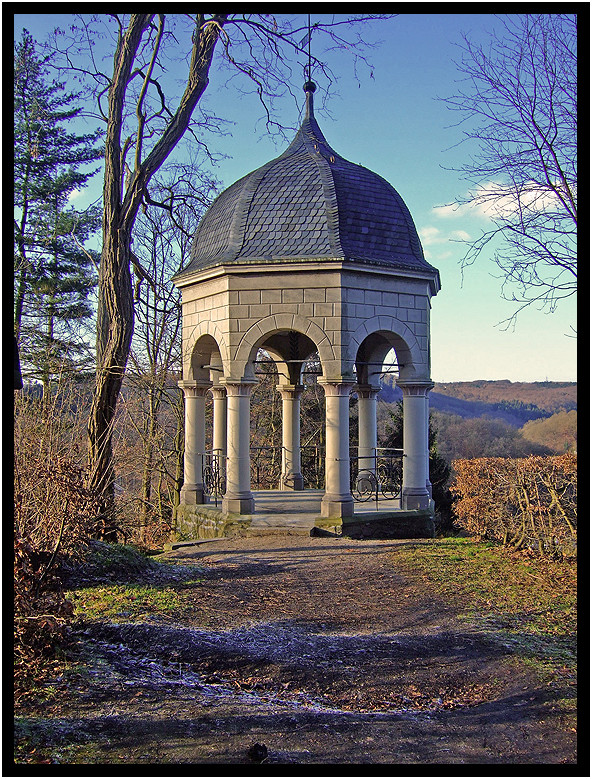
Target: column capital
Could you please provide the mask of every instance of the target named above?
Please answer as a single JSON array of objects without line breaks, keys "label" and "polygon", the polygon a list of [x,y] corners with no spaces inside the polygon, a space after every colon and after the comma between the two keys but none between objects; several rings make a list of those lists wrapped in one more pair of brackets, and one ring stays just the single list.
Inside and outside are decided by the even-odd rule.
[{"label": "column capital", "polygon": [[276,390],[281,394],[282,398],[289,399],[298,399],[301,395],[305,389],[304,385],[280,384],[276,386]]},{"label": "column capital", "polygon": [[367,399],[372,399],[376,397],[381,390],[381,386],[363,384],[359,384],[354,386],[353,390],[359,395],[357,396]]},{"label": "column capital", "polygon": [[182,389],[186,397],[204,397],[211,387],[211,383],[199,382],[195,380],[181,380],[177,382],[178,386]]},{"label": "column capital", "polygon": [[432,381],[428,380],[429,381],[397,381],[396,384],[402,391],[404,396],[414,396],[427,397],[428,392],[436,385]]},{"label": "column capital", "polygon": [[224,399],[227,393],[226,391],[226,387],[221,385],[214,385],[210,387],[212,393],[213,399]]},{"label": "column capital", "polygon": [[326,396],[335,396],[339,397],[348,396],[355,384],[355,382],[351,380],[344,381],[336,380],[318,379],[317,383],[323,387]]},{"label": "column capital", "polygon": [[228,378],[222,378],[219,383],[221,386],[226,388],[227,396],[250,396],[252,389],[260,382],[256,379],[251,379],[235,380]]}]

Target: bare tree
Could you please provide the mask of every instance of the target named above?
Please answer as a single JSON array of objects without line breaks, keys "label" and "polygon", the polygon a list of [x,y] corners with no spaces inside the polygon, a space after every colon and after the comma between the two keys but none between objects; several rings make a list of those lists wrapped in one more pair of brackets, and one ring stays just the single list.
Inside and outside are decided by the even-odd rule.
[{"label": "bare tree", "polygon": [[450,108],[461,113],[465,141],[478,150],[459,170],[472,186],[462,205],[475,207],[490,217],[493,227],[471,243],[462,261],[463,267],[472,264],[491,243],[495,248],[494,259],[501,271],[503,297],[519,304],[508,324],[527,306],[534,304],[551,313],[560,300],[575,294],[577,271],[576,237],[577,219],[577,14],[513,14],[501,18],[502,32],[493,34],[488,47],[473,44],[465,35],[458,69],[465,76],[458,94],[444,99]]},{"label": "bare tree", "polygon": [[130,352],[126,383],[132,391],[134,402],[126,403],[127,414],[124,422],[134,427],[141,443],[141,481],[135,513],[138,518],[143,542],[149,541],[148,528],[153,524],[157,530],[170,520],[170,507],[175,504],[174,494],[180,489],[177,476],[182,467],[183,452],[178,442],[183,440],[183,397],[176,383],[181,377],[181,295],[170,280],[187,262],[191,240],[201,214],[216,190],[216,182],[196,164],[188,172],[184,166],[167,166],[165,179],[162,169],[151,194],[161,206],[145,206],[136,223],[133,247],[135,260],[146,272],[146,276],[136,276],[134,287],[135,328]]},{"label": "bare tree", "polygon": [[[282,129],[273,114],[273,97],[291,91],[294,80],[293,67],[300,69],[308,54],[308,26],[290,18],[264,14],[215,14],[158,14],[102,15],[91,19],[79,17],[80,26],[73,25],[66,34],[57,30],[51,46],[61,55],[64,68],[84,81],[97,98],[100,113],[106,125],[106,142],[103,199],[103,239],[98,294],[96,386],[89,422],[89,486],[104,495],[105,518],[112,513],[114,476],[112,454],[112,434],[114,417],[132,340],[134,316],[131,265],[140,277],[146,272],[135,260],[130,247],[138,209],[150,199],[149,188],[153,177],[189,130],[193,142],[204,145],[192,117],[208,84],[215,51],[220,53],[220,66],[230,68],[231,77],[242,76],[258,96],[265,112],[267,125]],[[359,53],[364,42],[351,21],[362,22],[381,17],[363,16],[353,19],[318,21],[313,27],[327,35],[331,46],[347,48],[357,61],[364,58]],[[108,73],[102,71],[95,45],[100,36],[115,36],[113,66]],[[176,105],[175,79],[183,72],[185,87]],[[319,58],[312,57],[315,66],[330,78],[330,70]],[[197,124],[213,126],[216,122],[201,112]],[[86,50],[84,65],[80,59],[81,46]]]}]

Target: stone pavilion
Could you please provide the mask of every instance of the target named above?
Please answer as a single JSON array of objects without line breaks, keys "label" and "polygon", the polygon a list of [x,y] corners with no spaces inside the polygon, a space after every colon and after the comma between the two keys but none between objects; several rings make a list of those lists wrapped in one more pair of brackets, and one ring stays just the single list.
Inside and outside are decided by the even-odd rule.
[{"label": "stone pavilion", "polygon": [[[188,264],[173,280],[182,293],[183,329],[183,379],[180,384],[185,396],[185,466],[180,509],[198,514],[208,501],[204,488],[204,453],[213,451],[223,457],[226,489],[221,499],[221,513],[226,516],[252,515],[256,509],[250,483],[250,393],[255,383],[255,362],[260,348],[276,361],[283,414],[281,490],[302,490],[300,423],[303,362],[318,352],[321,384],[326,396],[325,486],[319,516],[339,522],[355,515],[350,476],[349,395],[354,391],[358,398],[360,463],[365,457],[369,468],[377,446],[376,405],[385,358],[392,348],[396,354],[404,412],[403,478],[399,510],[433,514],[428,467],[428,392],[433,386],[430,376],[430,300],[440,289],[439,272],[426,261],[410,212],[396,190],[376,173],[343,158],[327,144],[313,113],[314,82],[305,83],[306,107],[304,119],[292,143],[280,156],[247,175],[222,192],[203,216],[195,235]],[[206,441],[205,407],[207,392],[213,395],[213,441]]]}]

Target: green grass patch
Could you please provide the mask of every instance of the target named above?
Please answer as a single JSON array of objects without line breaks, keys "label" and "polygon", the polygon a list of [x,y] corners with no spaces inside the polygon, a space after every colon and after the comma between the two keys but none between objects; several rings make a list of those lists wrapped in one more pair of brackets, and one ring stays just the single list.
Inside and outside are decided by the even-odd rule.
[{"label": "green grass patch", "polygon": [[496,544],[463,538],[445,538],[401,548],[394,553],[397,566],[420,578],[434,595],[458,609],[458,616],[486,632],[494,634],[518,654],[551,667],[563,664],[575,669],[577,617],[576,610],[576,562],[554,562],[523,552],[512,552]]},{"label": "green grass patch", "polygon": [[156,587],[147,585],[131,584],[115,584],[117,585],[84,588],[68,593],[68,597],[73,601],[75,608],[75,616],[96,620],[135,621],[144,619],[150,615],[159,614],[171,614],[180,608],[181,600],[178,592],[172,587]]},{"label": "green grass patch", "polygon": [[196,566],[176,565],[150,557],[133,546],[118,544],[109,544],[92,541],[81,559],[70,565],[67,571],[68,590],[65,595],[74,603],[74,617],[92,620],[137,621],[160,615],[170,616],[183,610],[184,601],[180,591],[192,589],[201,586],[200,569]]},{"label": "green grass patch", "polygon": [[553,699],[549,704],[551,711],[560,711],[566,727],[576,728],[577,712],[577,623],[576,600],[577,569],[575,561],[555,562],[524,552],[514,552],[489,542],[479,542],[464,538],[445,538],[402,547],[393,554],[398,569],[408,573],[411,581],[420,579],[432,596],[457,609],[460,620],[484,633],[511,653],[506,658],[506,663],[533,673],[541,685],[553,692]]}]

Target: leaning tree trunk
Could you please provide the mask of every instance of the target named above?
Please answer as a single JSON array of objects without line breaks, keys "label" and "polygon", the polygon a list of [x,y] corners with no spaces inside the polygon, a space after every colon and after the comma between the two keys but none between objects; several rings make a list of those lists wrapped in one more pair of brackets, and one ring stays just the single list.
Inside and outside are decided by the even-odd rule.
[{"label": "leaning tree trunk", "polygon": [[[141,160],[141,149],[146,133],[143,103],[144,90],[140,91],[136,111],[138,118],[135,167],[122,187],[125,157],[122,153],[121,137],[127,90],[143,34],[152,22],[154,14],[131,14],[127,30],[120,36],[114,58],[114,68],[108,95],[108,117],[105,144],[105,178],[103,192],[103,244],[99,277],[96,386],[88,425],[89,451],[89,486],[99,497],[102,507],[103,538],[115,539],[114,473],[112,455],[112,436],[117,402],[129,353],[133,331],[133,293],[130,269],[131,255],[131,236],[137,212],[152,177],[159,169],[186,131],[194,109],[208,83],[208,74],[217,40],[228,14],[216,14],[207,24],[201,14],[197,16],[186,88],[176,111],[171,117],[161,136],[145,159]],[[156,40],[152,65],[155,61],[164,25],[164,15],[159,14],[159,30]],[[152,74],[151,67],[144,77],[146,86]]]},{"label": "leaning tree trunk", "polygon": [[89,488],[100,497],[101,515],[99,534],[105,540],[116,540],[115,518],[113,450],[112,440],[117,401],[122,384],[133,332],[133,293],[129,262],[129,243],[115,229],[106,231],[103,253],[117,260],[113,262],[102,260],[99,284],[99,302],[97,320],[97,365],[95,387],[88,428],[89,448]]},{"label": "leaning tree trunk", "polygon": [[103,242],[99,272],[97,326],[97,362],[95,388],[88,426],[89,464],[88,487],[99,499],[101,507],[99,533],[105,540],[116,540],[114,493],[114,477],[112,439],[115,413],[133,334],[133,293],[130,269],[131,233],[135,213],[123,207],[121,186],[123,165],[121,139],[126,91],[136,53],[145,30],[151,22],[152,14],[134,14],[130,19],[128,30],[120,40],[115,54],[113,76],[109,90],[108,122],[105,143],[105,167],[103,193]]}]

